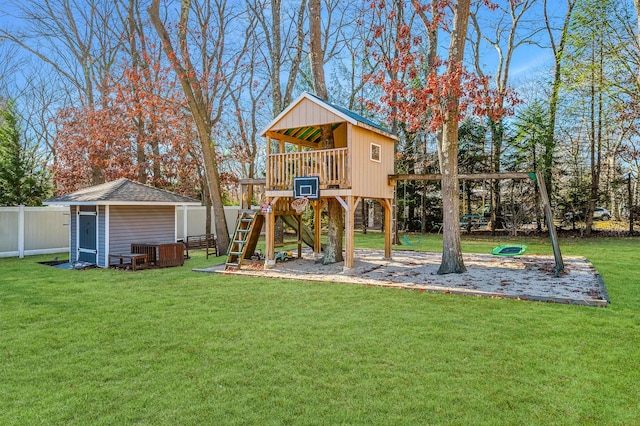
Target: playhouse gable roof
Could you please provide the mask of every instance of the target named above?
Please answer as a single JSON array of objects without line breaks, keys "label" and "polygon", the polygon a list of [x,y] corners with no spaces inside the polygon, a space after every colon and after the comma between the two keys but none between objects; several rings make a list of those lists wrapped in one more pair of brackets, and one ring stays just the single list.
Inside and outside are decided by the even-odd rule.
[{"label": "playhouse gable roof", "polygon": [[[260,135],[265,136],[274,131],[287,137],[295,129],[309,129],[305,131],[296,131],[296,137],[313,143],[319,136],[318,126],[326,124],[334,124],[334,128],[341,123],[345,122],[368,129],[394,140],[399,139],[391,131],[358,114],[343,107],[332,104],[308,92],[304,93],[293,102],[273,120]],[[299,136],[303,133],[304,137]]]},{"label": "playhouse gable roof", "polygon": [[84,188],[74,192],[53,197],[43,201],[47,205],[54,205],[58,204],[65,205],[201,205],[200,201],[195,199],[157,188],[124,178],[121,178],[116,180],[87,188]]}]

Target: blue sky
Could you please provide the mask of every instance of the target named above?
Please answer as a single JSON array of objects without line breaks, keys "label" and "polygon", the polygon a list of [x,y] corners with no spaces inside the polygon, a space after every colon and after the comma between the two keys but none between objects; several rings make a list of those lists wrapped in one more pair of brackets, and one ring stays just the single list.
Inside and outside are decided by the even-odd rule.
[{"label": "blue sky", "polygon": [[[537,45],[522,45],[515,51],[510,70],[510,81],[513,86],[518,86],[544,74],[550,69],[552,57],[550,49],[544,47],[549,45],[547,31],[541,31],[536,36]],[[16,25],[12,17],[17,13],[9,0],[0,0],[0,28],[10,28]],[[484,69],[487,74],[495,75],[496,69],[496,54],[493,48],[484,46],[482,63],[486,65]],[[565,0],[548,0],[551,15],[560,26],[566,8]],[[539,0],[533,7],[529,19],[534,24],[539,26],[543,24],[542,0]],[[499,12],[490,12],[485,7],[482,16],[489,25],[499,17]],[[493,0],[500,4],[506,4],[507,0]],[[467,53],[466,60],[471,60],[471,55]],[[527,23],[522,23],[523,30]]]}]

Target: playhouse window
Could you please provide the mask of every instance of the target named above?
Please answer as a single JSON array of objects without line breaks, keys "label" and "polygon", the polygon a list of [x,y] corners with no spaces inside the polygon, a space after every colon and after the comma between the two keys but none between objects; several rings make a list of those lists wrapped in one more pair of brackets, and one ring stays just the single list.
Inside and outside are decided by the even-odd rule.
[{"label": "playhouse window", "polygon": [[370,160],[378,162],[382,161],[381,160],[381,146],[377,144],[371,142],[370,147]]}]

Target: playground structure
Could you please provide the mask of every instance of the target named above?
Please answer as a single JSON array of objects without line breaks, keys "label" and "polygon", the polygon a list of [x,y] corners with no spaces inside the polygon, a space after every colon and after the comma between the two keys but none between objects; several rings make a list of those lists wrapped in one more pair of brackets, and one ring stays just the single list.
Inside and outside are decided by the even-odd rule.
[{"label": "playground structure", "polygon": [[[321,211],[328,199],[335,198],[345,210],[345,268],[353,268],[354,256],[354,212],[360,202],[366,198],[376,199],[383,205],[385,212],[385,257],[391,257],[391,223],[394,186],[387,181],[387,176],[394,171],[394,143],[398,138],[382,127],[353,112],[331,104],[308,93],[304,93],[277,117],[273,120],[262,134],[267,140],[266,202],[273,208],[266,211],[266,234],[265,267],[274,265],[274,245],[275,215],[286,213],[294,199],[294,178],[317,176],[319,184],[317,198],[310,202],[314,212],[314,253],[320,253],[321,228],[319,224]],[[335,149],[321,149],[321,126],[331,125]]]},{"label": "playground structure", "polygon": [[[392,204],[394,196],[394,185],[388,181],[388,176],[394,173],[394,147],[397,137],[384,128],[353,112],[325,101],[308,93],[304,93],[272,121],[262,133],[266,140],[267,161],[265,187],[265,200],[260,213],[252,213],[252,219],[262,214],[265,224],[265,268],[275,265],[275,220],[278,215],[299,231],[297,243],[300,248],[302,236],[301,214],[294,209],[294,181],[298,178],[317,177],[318,187],[313,189],[315,197],[309,197],[309,205],[313,210],[313,251],[318,255],[321,251],[321,211],[329,199],[336,199],[345,211],[345,268],[352,268],[354,261],[354,213],[359,203],[366,199],[376,199],[384,208],[385,255],[386,259],[391,256]],[[249,258],[252,253],[246,249],[259,231],[256,226],[249,232],[251,218],[245,216],[246,226],[236,227],[229,252],[228,267],[239,267],[244,259]],[[332,128],[335,149],[321,149],[321,127],[328,125]],[[263,183],[256,180],[253,184]]]},{"label": "playground structure", "polygon": [[[553,222],[553,214],[545,183],[544,176],[541,172],[534,173],[518,172],[505,172],[501,173],[485,173],[463,174],[458,175],[458,180],[490,180],[513,179],[532,179],[537,185],[544,211],[548,230],[554,254],[555,266],[555,275],[558,276],[564,271],[564,264],[559,245],[556,228]],[[397,174],[388,176],[389,182],[394,184],[398,181],[405,180],[414,180],[433,181],[441,180],[441,175],[437,174]]]},{"label": "playground structure", "polygon": [[[345,210],[345,248],[344,269],[352,269],[354,264],[354,213],[359,203],[366,199],[376,199],[384,208],[384,258],[391,259],[392,212],[396,183],[401,180],[441,180],[441,175],[394,175],[394,147],[397,137],[382,127],[353,112],[331,104],[308,93],[304,93],[272,121],[262,133],[267,141],[266,180],[246,180],[241,188],[242,206],[228,253],[226,267],[239,269],[245,259],[251,259],[264,222],[265,228],[265,268],[273,267],[276,261],[275,220],[278,215],[297,232],[297,240],[283,244],[297,244],[299,258],[303,241],[318,255],[321,251],[321,212],[328,199],[335,198]],[[545,184],[542,174],[514,173],[486,173],[482,174],[459,174],[459,180],[532,179],[537,182],[553,247],[557,276],[564,268]],[[259,213],[247,209],[250,200],[246,200],[246,188],[251,185],[264,185],[264,202]],[[300,205],[307,204],[313,208],[313,236],[305,234]],[[322,149],[320,138],[323,126],[330,126],[333,133],[335,149]],[[298,179],[312,182],[302,192],[295,186]],[[295,201],[306,194],[309,199],[304,204]]]}]

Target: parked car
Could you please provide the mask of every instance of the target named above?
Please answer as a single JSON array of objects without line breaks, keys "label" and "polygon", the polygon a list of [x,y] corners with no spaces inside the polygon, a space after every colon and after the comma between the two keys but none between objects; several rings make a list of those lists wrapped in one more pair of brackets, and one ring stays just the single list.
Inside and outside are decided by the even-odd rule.
[{"label": "parked car", "polygon": [[[600,207],[596,207],[593,214],[593,219],[596,220],[604,220],[602,221],[610,220],[611,216],[610,212],[605,208]],[[574,212],[569,212],[565,214],[565,221],[582,221],[585,219],[583,211],[579,210]]]},{"label": "parked car", "polygon": [[610,212],[605,208],[600,207],[596,207],[594,211],[593,218],[597,220],[602,220],[607,221],[605,220],[610,220],[611,216]]}]

